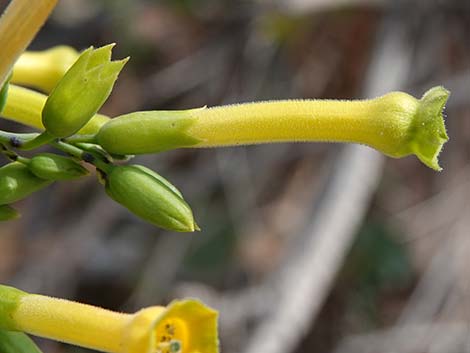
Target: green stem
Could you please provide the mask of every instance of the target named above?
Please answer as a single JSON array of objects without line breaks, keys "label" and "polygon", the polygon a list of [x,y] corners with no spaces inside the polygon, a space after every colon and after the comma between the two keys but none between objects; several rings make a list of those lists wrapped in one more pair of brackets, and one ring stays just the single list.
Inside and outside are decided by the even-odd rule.
[{"label": "green stem", "polygon": [[45,131],[33,139],[26,141],[22,146],[18,147],[23,150],[31,150],[37,148],[41,146],[49,143],[55,139],[55,137],[50,134],[46,131]]},{"label": "green stem", "polygon": [[59,140],[60,141],[55,141],[50,143],[51,145],[64,152],[78,159],[82,160],[95,166],[106,173],[110,173],[112,166],[109,161],[105,159],[101,156],[94,152],[89,151],[85,151],[82,149],[67,143]]},{"label": "green stem", "polygon": [[64,141],[71,144],[82,143],[87,143],[96,144],[96,134],[87,134],[85,135],[78,134],[65,138]]},{"label": "green stem", "polygon": [[21,149],[22,146],[28,143],[38,137],[41,134],[35,133],[12,133],[0,130],[0,144],[10,147],[17,148]]}]

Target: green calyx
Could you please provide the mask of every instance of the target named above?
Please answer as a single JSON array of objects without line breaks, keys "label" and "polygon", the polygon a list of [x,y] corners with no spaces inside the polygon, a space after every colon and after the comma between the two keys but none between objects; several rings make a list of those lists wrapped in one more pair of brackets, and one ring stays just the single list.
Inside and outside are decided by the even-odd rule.
[{"label": "green calyx", "polygon": [[445,128],[443,116],[443,111],[450,94],[450,92],[440,85],[427,91],[419,101],[418,107],[412,123],[409,128],[410,141],[409,142],[409,147],[414,154],[425,164],[431,168],[439,171],[443,168],[439,167],[438,156],[444,144],[449,139]]},{"label": "green calyx", "polygon": [[49,153],[44,153],[33,156],[28,164],[29,170],[36,176],[43,179],[52,180],[69,180],[76,179],[89,174],[87,169],[73,159]]},{"label": "green calyx", "polygon": [[192,232],[199,229],[194,220],[192,211],[188,204],[184,201],[175,187],[168,187],[169,181],[162,182],[162,177],[156,178],[153,171],[151,173],[139,166],[129,165],[131,166],[116,166],[111,169],[105,177],[105,185],[107,194],[114,200],[130,210],[133,213],[143,219],[159,227],[169,230],[181,232]]},{"label": "green calyx", "polygon": [[149,111],[135,112],[117,117],[106,123],[99,131],[96,137],[96,141],[107,151],[111,153],[127,155],[132,154],[142,154],[159,152],[184,147],[193,146],[201,141],[188,133],[189,128],[196,122],[196,118],[192,115],[193,109],[190,110],[172,111]]},{"label": "green calyx", "polygon": [[53,181],[40,178],[31,173],[27,166],[17,162],[12,162],[0,168],[0,205],[9,204],[24,198],[29,195],[47,186]]},{"label": "green calyx", "polygon": [[97,49],[91,47],[83,52],[78,59],[66,73],[51,93],[47,100],[42,113],[42,121],[48,133],[55,137],[60,138],[67,137],[79,131],[96,113],[101,107],[109,96],[119,73],[128,60],[128,58],[117,61],[111,61],[111,53],[114,43]]},{"label": "green calyx", "polygon": [[0,222],[5,221],[13,220],[19,218],[20,216],[20,214],[15,209],[8,205],[0,205]]},{"label": "green calyx", "polygon": [[5,353],[41,353],[41,351],[31,339],[29,336],[22,332],[15,332],[3,330],[0,330],[0,352]]},{"label": "green calyx", "polygon": [[12,287],[0,285],[0,329],[11,330],[15,330],[16,326],[14,321],[12,317],[17,307],[20,303],[21,298],[27,294],[27,293]]}]

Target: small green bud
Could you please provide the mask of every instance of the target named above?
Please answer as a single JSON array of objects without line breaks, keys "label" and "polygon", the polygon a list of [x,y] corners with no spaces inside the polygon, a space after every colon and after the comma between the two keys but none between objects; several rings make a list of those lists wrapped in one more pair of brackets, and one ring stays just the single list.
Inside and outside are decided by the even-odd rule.
[{"label": "small green bud", "polygon": [[15,209],[8,205],[0,205],[0,222],[3,221],[7,221],[16,219],[20,217],[20,214]]},{"label": "small green bud", "polygon": [[50,180],[67,180],[76,179],[89,174],[88,170],[73,159],[49,153],[43,153],[32,157],[28,165],[29,170],[35,175],[40,178]]},{"label": "small green bud", "polygon": [[183,196],[181,192],[172,184],[166,179],[157,173],[150,169],[144,166],[140,165],[134,165],[134,167],[139,169],[147,173],[155,178],[167,187],[172,191],[178,196],[183,199]]},{"label": "small green bud", "polygon": [[128,60],[128,58],[118,61],[111,61],[111,52],[113,44],[96,49],[91,47],[83,52],[78,59],[67,72],[54,89],[46,101],[42,114],[42,120],[47,132],[56,137],[63,138],[72,135],[81,129],[96,113],[101,107],[109,96],[119,73]]},{"label": "small green bud", "polygon": [[117,117],[112,119],[102,126],[97,135],[97,143],[110,153],[121,154],[144,154],[164,151],[182,147],[187,147],[197,144],[200,140],[188,134],[188,130],[195,122],[192,112],[205,108],[194,109],[177,111],[149,111],[135,112]]},{"label": "small green bud", "polygon": [[27,166],[17,162],[12,162],[0,168],[0,204],[9,204],[24,198],[29,195],[47,186],[52,183],[52,181],[39,178],[30,172]]},{"label": "small green bud", "polygon": [[174,187],[170,188],[158,178],[137,166],[132,165],[128,166],[114,166],[106,176],[106,192],[114,200],[127,208],[132,212],[143,219],[155,225],[165,229],[182,232],[191,232],[198,229],[189,206],[178,194],[173,191]]}]

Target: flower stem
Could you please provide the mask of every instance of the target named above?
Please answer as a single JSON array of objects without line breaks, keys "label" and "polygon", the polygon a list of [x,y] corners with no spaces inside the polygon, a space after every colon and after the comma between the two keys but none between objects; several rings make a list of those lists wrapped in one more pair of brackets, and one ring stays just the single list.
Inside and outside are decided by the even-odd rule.
[{"label": "flower stem", "polygon": [[109,161],[104,158],[100,155],[94,152],[89,150],[85,151],[83,149],[59,140],[59,141],[49,143],[56,148],[78,159],[82,160],[95,166],[99,169],[107,173],[109,172],[112,167]]}]

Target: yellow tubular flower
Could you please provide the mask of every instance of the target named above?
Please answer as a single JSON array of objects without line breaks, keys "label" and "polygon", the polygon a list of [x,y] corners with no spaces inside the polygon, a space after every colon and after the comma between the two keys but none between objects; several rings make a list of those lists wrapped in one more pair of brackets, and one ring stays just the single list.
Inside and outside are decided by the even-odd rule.
[{"label": "yellow tubular flower", "polygon": [[[2,116],[8,119],[36,128],[40,130],[44,130],[41,113],[47,99],[47,96],[29,89],[13,85],[9,85],[8,96],[3,112],[2,110]],[[77,133],[82,134],[92,134],[97,132],[109,119],[108,117],[100,114],[97,114]]]},{"label": "yellow tubular flower", "polygon": [[206,147],[291,141],[318,141],[351,142],[365,144],[374,148],[389,156],[397,158],[414,154],[426,165],[436,170],[441,170],[437,158],[444,143],[448,140],[442,113],[450,92],[442,87],[434,87],[425,93],[420,100],[402,92],[392,92],[374,99],[351,101],[323,100],[304,100],[276,101],[233,105],[193,111],[192,114],[198,121],[188,128],[187,134],[202,142],[192,147]]},{"label": "yellow tubular flower", "polygon": [[67,46],[58,46],[47,50],[34,52],[28,51],[22,54],[14,66],[11,81],[13,83],[30,86],[48,92],[52,90],[65,73],[79,57],[79,53],[74,48]]},{"label": "yellow tubular flower", "polygon": [[0,286],[0,328],[19,331],[105,352],[122,353],[218,353],[217,324],[217,313],[196,300],[188,300],[174,301],[167,307],[156,306],[143,309],[133,314],[119,313],[80,303],[38,295],[25,293],[10,287]]},{"label": "yellow tubular flower", "polygon": [[450,92],[439,86],[428,90],[420,100],[402,92],[392,92],[374,99],[351,101],[329,100],[288,100],[248,103],[180,111],[148,111],[131,113],[117,117],[104,124],[96,136],[96,140],[107,152],[119,154],[141,154],[158,152],[179,148],[198,148],[281,142],[323,141],[360,143],[368,145],[391,157],[398,158],[414,154],[425,164],[433,169],[440,170],[437,158],[444,143],[448,140],[443,119],[443,110]]},{"label": "yellow tubular flower", "polygon": [[12,0],[0,19],[0,48],[2,48],[2,54],[0,57],[0,87],[4,83],[10,72],[15,62],[29,44],[55,7],[57,0],[44,0],[40,1],[20,0]]}]

